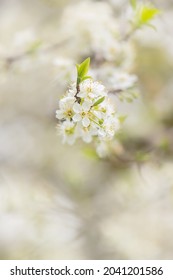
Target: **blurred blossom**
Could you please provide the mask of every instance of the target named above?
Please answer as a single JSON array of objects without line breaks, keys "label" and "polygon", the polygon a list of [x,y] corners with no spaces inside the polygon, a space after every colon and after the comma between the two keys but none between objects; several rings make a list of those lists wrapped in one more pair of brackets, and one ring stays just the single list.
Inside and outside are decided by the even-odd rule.
[{"label": "blurred blossom", "polygon": [[35,30],[30,29],[26,29],[28,30],[25,30],[18,32],[14,35],[14,45],[16,48],[17,46],[20,51],[19,47],[21,47],[21,46],[25,48],[27,48],[29,45],[30,44],[34,42],[35,40],[36,42],[37,37],[34,31]]},{"label": "blurred blossom", "polygon": [[114,90],[118,90],[118,89],[122,90],[126,90],[127,89],[132,88],[137,81],[137,79],[136,75],[130,75],[126,73],[120,72],[116,72],[118,73],[113,73],[113,74],[109,79],[108,81],[110,85],[110,88],[112,84],[112,88],[113,86]]},{"label": "blurred blossom", "polygon": [[67,81],[75,80],[76,72],[74,68],[75,62],[70,58],[65,57],[61,56],[56,56],[53,60],[52,62],[54,70],[53,69],[53,74],[55,78],[55,83],[59,84],[57,85],[61,84],[65,86],[67,86]]},{"label": "blurred blossom", "polygon": [[109,143],[105,142],[101,142],[97,145],[96,149],[97,153],[99,156],[100,157],[102,158],[103,156],[103,158],[109,155],[110,151],[109,150]]},{"label": "blurred blossom", "polygon": [[[164,11],[161,15],[159,19],[155,19],[155,25],[157,26],[157,30],[153,33],[151,29],[147,29],[143,30],[137,32],[136,36],[137,40],[142,43],[142,45],[146,46],[150,46],[154,48],[156,47],[159,48],[163,48],[164,54],[168,56],[171,61],[173,61],[173,47],[172,49],[173,43],[173,37],[172,22],[173,12],[171,8],[170,10]],[[161,39],[164,37],[164,40]]]},{"label": "blurred blossom", "polygon": [[128,0],[122,0],[121,2],[118,0],[109,0],[110,3],[117,8],[123,8],[121,7],[125,8],[126,7],[125,4],[127,5],[128,4]]},{"label": "blurred blossom", "polygon": [[[107,196],[107,201],[114,201],[116,210],[110,212],[110,216],[106,219],[105,223],[100,224],[104,237],[104,241],[110,248],[115,247],[126,259],[156,259],[163,258],[170,259],[172,255],[171,251],[173,247],[172,237],[173,228],[171,218],[173,210],[172,197],[172,186],[173,180],[172,171],[173,165],[168,162],[159,167],[148,164],[143,166],[140,173],[134,168],[130,170],[126,173],[126,176],[117,178],[114,182],[114,192],[112,188]],[[166,242],[165,237],[169,243],[169,249],[166,250]],[[114,213],[118,210],[118,214]],[[109,207],[106,204],[105,207]]]},{"label": "blurred blossom", "polygon": [[116,52],[117,44],[118,44],[117,39],[119,35],[117,27],[117,23],[109,5],[103,2],[81,1],[81,2],[67,7],[64,11],[64,13],[62,16],[61,27],[61,31],[64,36],[71,37],[72,39],[68,45],[75,54],[79,49],[81,54],[86,55],[89,53],[98,53],[102,57],[108,58],[114,55],[114,52]]},{"label": "blurred blossom", "polygon": [[[0,221],[1,225],[0,234],[0,244],[1,252],[5,252],[9,254],[9,258],[38,258],[42,259],[51,257],[55,259],[61,257],[68,258],[70,253],[70,245],[67,255],[65,247],[73,240],[75,240],[76,232],[79,225],[79,222],[72,213],[74,206],[66,197],[65,199],[61,193],[57,194],[53,188],[45,185],[47,184],[43,181],[38,183],[34,178],[30,179],[26,182],[12,175],[10,180],[6,181],[5,176],[3,181],[1,177],[0,200]],[[76,248],[76,256],[80,258],[80,250],[78,250],[78,244],[74,242],[72,247]],[[69,211],[65,210],[66,206]]]},{"label": "blurred blossom", "polygon": [[122,66],[124,69],[129,69],[132,65],[134,58],[133,48],[130,42],[121,42],[121,37],[117,21],[115,16],[111,8],[107,3],[103,2],[84,1],[79,3],[68,6],[64,10],[62,17],[61,24],[60,33],[62,33],[62,37],[69,38],[69,42],[67,46],[67,51],[69,47],[70,52],[78,55],[80,49],[80,56],[87,56],[91,54],[95,56],[96,60],[104,59]]}]

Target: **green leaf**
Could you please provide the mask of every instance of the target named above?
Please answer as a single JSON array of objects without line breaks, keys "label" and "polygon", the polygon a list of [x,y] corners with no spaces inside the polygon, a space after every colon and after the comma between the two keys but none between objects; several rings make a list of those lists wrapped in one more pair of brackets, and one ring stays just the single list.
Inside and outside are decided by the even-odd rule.
[{"label": "green leaf", "polygon": [[86,77],[85,76],[88,72],[90,64],[90,58],[87,58],[87,59],[83,61],[80,65],[76,65],[78,74],[78,77],[82,78]]},{"label": "green leaf", "polygon": [[130,3],[133,9],[135,9],[137,4],[137,0],[130,0]]},{"label": "green leaf", "polygon": [[76,64],[77,71],[79,71],[79,69],[80,65],[78,64]]},{"label": "green leaf", "polygon": [[86,76],[82,78],[81,81],[82,82],[87,79],[92,79],[92,77],[90,76]]},{"label": "green leaf", "polygon": [[140,28],[145,25],[149,26],[150,27],[154,28],[154,26],[150,23],[155,17],[157,15],[161,13],[162,12],[153,5],[151,4],[145,5],[147,4],[137,4],[134,10],[135,10],[134,19],[132,21],[132,25],[134,29],[134,30]]},{"label": "green leaf", "polygon": [[150,6],[144,6],[141,8],[140,15],[140,21],[145,24],[152,20],[156,15],[160,14],[160,10],[157,9],[157,8]]},{"label": "green leaf", "polygon": [[94,107],[100,104],[104,101],[105,97],[102,97],[96,101],[92,106],[93,107]]}]

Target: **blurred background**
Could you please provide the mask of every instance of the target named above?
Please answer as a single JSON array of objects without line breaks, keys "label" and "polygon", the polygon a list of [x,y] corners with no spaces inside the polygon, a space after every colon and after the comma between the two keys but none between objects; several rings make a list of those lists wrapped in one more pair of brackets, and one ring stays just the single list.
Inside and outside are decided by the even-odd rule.
[{"label": "blurred background", "polygon": [[[131,9],[128,0],[91,1],[87,0],[0,0],[0,177],[0,259],[173,259],[173,92],[173,30],[172,26],[173,12],[173,0],[160,0],[154,1],[162,12],[154,22],[157,31],[146,26],[127,39]],[[91,73],[101,80],[109,87],[110,72],[123,71],[138,76],[139,98],[130,103],[121,101],[113,95],[119,112],[127,115],[122,131],[113,145],[113,153],[100,160],[91,147],[80,142],[73,146],[62,145],[61,138],[57,135],[55,114],[60,96],[66,91],[69,81],[75,79],[75,65],[88,56],[92,58]]]}]

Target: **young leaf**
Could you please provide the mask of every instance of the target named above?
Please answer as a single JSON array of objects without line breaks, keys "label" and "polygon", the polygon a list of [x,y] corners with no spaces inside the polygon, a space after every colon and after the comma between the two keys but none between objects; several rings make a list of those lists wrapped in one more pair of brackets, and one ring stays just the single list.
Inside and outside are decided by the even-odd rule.
[{"label": "young leaf", "polygon": [[82,82],[87,79],[92,79],[92,77],[90,76],[86,76],[82,78],[81,81]]},{"label": "young leaf", "polygon": [[87,58],[87,59],[83,61],[80,65],[77,66],[78,74],[79,77],[81,78],[85,77],[85,76],[88,72],[90,64],[90,58]]},{"label": "young leaf", "polygon": [[160,14],[161,12],[160,10],[156,8],[152,5],[150,5],[140,4],[136,6],[135,11],[135,15],[133,21],[132,19],[133,28],[135,29],[140,28],[145,25],[149,26],[153,28],[155,28],[151,24],[150,22],[154,19],[156,15]]},{"label": "young leaf", "polygon": [[76,64],[77,71],[78,73],[80,65],[78,64]]},{"label": "young leaf", "polygon": [[100,104],[104,101],[105,97],[102,97],[96,101],[93,105],[93,107],[94,107]]},{"label": "young leaf", "polygon": [[153,19],[155,19],[153,18],[161,12],[156,8],[151,6],[152,7],[148,6],[143,6],[141,10],[140,17],[140,19],[141,23],[145,24],[150,22]]}]

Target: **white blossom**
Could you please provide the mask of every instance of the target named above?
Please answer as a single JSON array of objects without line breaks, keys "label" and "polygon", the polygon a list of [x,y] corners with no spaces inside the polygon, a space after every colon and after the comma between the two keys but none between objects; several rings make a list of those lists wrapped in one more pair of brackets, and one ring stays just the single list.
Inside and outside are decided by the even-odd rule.
[{"label": "white blossom", "polygon": [[105,88],[101,83],[93,81],[92,79],[87,79],[80,83],[78,90],[77,90],[75,82],[71,85],[66,93],[59,102],[59,108],[56,112],[56,116],[60,122],[58,128],[63,139],[63,143],[74,144],[77,139],[81,138],[84,142],[89,143],[96,140],[96,143],[100,143],[112,140],[116,133],[120,129],[120,124],[116,112],[115,108],[108,97],[107,92]]},{"label": "white blossom", "polygon": [[62,36],[65,36],[65,38],[72,38],[69,44],[69,48],[75,53],[80,48],[81,54],[82,52],[84,56],[90,53],[98,54],[106,58],[113,57],[114,53],[111,55],[112,50],[113,46],[117,45],[119,36],[118,27],[117,21],[109,4],[102,2],[85,1],[81,1],[67,7],[64,11],[60,27],[61,27]]},{"label": "white blossom", "polygon": [[66,120],[68,121],[64,121],[62,124],[58,126],[63,139],[63,143],[66,143],[70,145],[73,145],[76,139],[77,135],[75,133],[75,124],[73,122]]},{"label": "white blossom", "polygon": [[116,72],[112,74],[109,79],[110,87],[112,84],[113,89],[116,90],[126,90],[133,87],[137,81],[137,76],[135,75],[131,75],[125,72]]},{"label": "white blossom", "polygon": [[95,82],[91,79],[87,79],[81,84],[80,89],[80,93],[77,95],[82,98],[87,98],[91,100],[93,100],[98,97],[102,97],[107,95],[107,91],[106,93],[105,88],[101,83],[97,82]]},{"label": "white blossom", "polygon": [[70,119],[72,118],[74,113],[73,112],[73,105],[75,101],[75,98],[73,97],[66,97],[62,99],[61,99],[59,103],[59,108],[61,109],[57,110],[56,111],[56,117],[61,120],[62,119]]},{"label": "white blossom", "polygon": [[113,116],[108,116],[105,120],[102,126],[99,130],[99,136],[104,139],[104,138],[108,140],[109,139],[111,140],[114,136],[117,130],[119,130],[120,126],[120,124],[118,118]]},{"label": "white blossom", "polygon": [[74,122],[82,121],[82,123],[84,127],[88,127],[90,123],[90,111],[89,113],[91,106],[92,103],[88,101],[84,101],[82,104],[76,103],[73,105],[73,109],[75,113],[73,117]]},{"label": "white blossom", "polygon": [[80,130],[78,130],[79,136],[81,137],[84,142],[88,143],[92,142],[93,138],[93,136],[97,135],[97,129],[93,123],[89,123],[91,124],[87,127],[82,126],[79,124],[78,128],[80,128]]}]

